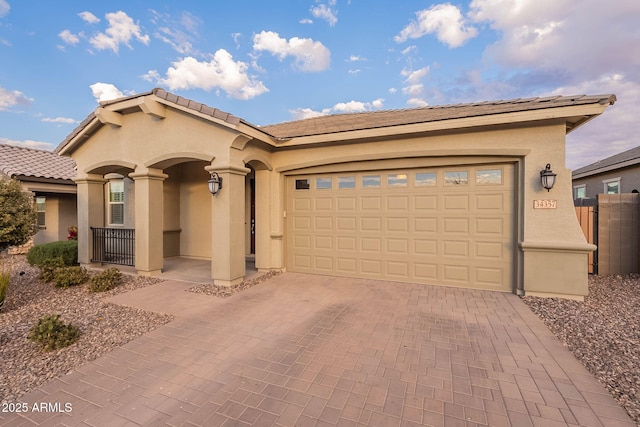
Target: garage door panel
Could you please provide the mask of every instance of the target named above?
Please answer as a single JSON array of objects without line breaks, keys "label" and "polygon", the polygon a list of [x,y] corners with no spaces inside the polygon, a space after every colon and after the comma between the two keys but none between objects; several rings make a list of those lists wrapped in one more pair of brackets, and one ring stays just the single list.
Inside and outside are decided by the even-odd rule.
[{"label": "garage door panel", "polygon": [[464,217],[462,218],[444,218],[444,233],[460,233],[469,234],[469,217]]},{"label": "garage door panel", "polygon": [[341,251],[356,251],[357,249],[357,238],[354,236],[338,236],[337,239],[337,249]]},{"label": "garage door panel", "polygon": [[327,197],[319,197],[314,200],[315,207],[316,211],[329,211],[333,210],[333,198]]},{"label": "garage door panel", "polygon": [[452,241],[448,240],[443,242],[443,256],[452,257],[465,257],[465,258],[469,256],[469,241]]},{"label": "garage door panel", "polygon": [[405,238],[406,239],[397,239],[387,238],[386,241],[386,251],[391,254],[398,254],[409,255],[409,250],[410,244],[409,239]]},{"label": "garage door panel", "polygon": [[336,271],[338,272],[352,274],[357,274],[357,262],[355,258],[337,257],[336,264]]},{"label": "garage door panel", "polygon": [[469,194],[452,194],[450,195],[444,195],[444,207],[445,211],[448,210],[465,210],[465,211],[469,209]]},{"label": "garage door panel", "polygon": [[469,267],[462,265],[453,265],[443,264],[443,272],[442,279],[446,282],[455,282],[461,284],[468,284],[470,279],[469,274]]},{"label": "garage door panel", "polygon": [[333,244],[333,237],[331,236],[315,236],[314,241],[314,249],[319,250],[330,250],[334,249]]},{"label": "garage door panel", "polygon": [[438,217],[419,217],[414,219],[414,229],[416,232],[433,233],[438,233]]},{"label": "garage door panel", "polygon": [[[354,277],[368,277],[401,281],[512,291],[514,238],[514,166],[507,164],[464,167],[398,170],[314,175],[307,178],[288,178],[287,183],[287,221],[286,236],[287,268],[293,271],[314,272]],[[303,185],[296,186],[296,181],[309,182],[308,189]]]},{"label": "garage door panel", "polygon": [[406,217],[386,217],[386,232],[396,232],[409,233],[409,219]]},{"label": "garage door panel", "polygon": [[328,256],[317,256],[314,258],[315,262],[315,268],[318,270],[328,273],[333,272],[334,268],[333,258]]},{"label": "garage door panel", "polygon": [[323,216],[316,216],[314,219],[314,228],[316,232],[323,232],[321,231],[333,232],[333,217]]},{"label": "garage door panel", "polygon": [[352,197],[341,197],[337,198],[337,210],[338,212],[342,212],[346,211],[355,212],[356,210],[357,201],[355,196],[350,196]]},{"label": "garage door panel", "polygon": [[364,252],[380,253],[382,248],[382,239],[378,237],[360,237],[360,250]]}]

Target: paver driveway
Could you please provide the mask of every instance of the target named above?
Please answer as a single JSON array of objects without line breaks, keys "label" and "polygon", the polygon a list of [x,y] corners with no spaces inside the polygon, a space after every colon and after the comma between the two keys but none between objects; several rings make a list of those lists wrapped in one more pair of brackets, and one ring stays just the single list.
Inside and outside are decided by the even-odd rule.
[{"label": "paver driveway", "polygon": [[434,425],[549,426],[570,425],[593,426],[635,425],[596,380],[578,363],[516,295],[420,285],[285,273],[225,300],[184,291],[190,284],[169,281],[112,298],[114,302],[177,314],[176,320],[135,340],[22,398],[26,402],[71,403],[71,413],[0,414],[0,425],[75,425],[106,426],[139,425],[297,425],[301,426],[358,425],[389,426]]}]

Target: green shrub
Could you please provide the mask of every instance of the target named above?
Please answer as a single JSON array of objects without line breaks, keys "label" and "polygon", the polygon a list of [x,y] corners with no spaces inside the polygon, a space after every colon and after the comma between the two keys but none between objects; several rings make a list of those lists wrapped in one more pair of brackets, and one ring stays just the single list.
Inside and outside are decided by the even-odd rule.
[{"label": "green shrub", "polygon": [[76,342],[79,336],[79,330],[74,324],[66,324],[59,319],[60,315],[50,315],[41,318],[36,325],[32,327],[27,338],[41,345],[44,351],[51,351],[68,346]]},{"label": "green shrub", "polygon": [[52,259],[60,258],[63,261],[64,265],[70,266],[78,264],[78,243],[75,239],[68,241],[58,241],[34,246],[27,252],[27,261],[32,265],[40,267]]},{"label": "green shrub", "polygon": [[54,282],[56,287],[60,287],[65,288],[71,286],[76,286],[85,283],[89,278],[87,271],[84,267],[76,266],[72,266],[70,267],[65,267],[57,268],[54,273]]},{"label": "green shrub", "polygon": [[10,280],[10,273],[11,272],[7,271],[0,270],[0,309],[1,309],[4,303],[5,298],[9,288]]},{"label": "green shrub", "polygon": [[112,289],[121,284],[122,274],[117,268],[108,268],[101,272],[91,277],[90,281],[89,290],[92,292],[104,292]]},{"label": "green shrub", "polygon": [[45,282],[51,282],[55,280],[55,273],[59,267],[60,268],[65,267],[65,263],[61,257],[57,257],[55,258],[51,258],[43,261],[40,266],[40,275],[37,277]]}]

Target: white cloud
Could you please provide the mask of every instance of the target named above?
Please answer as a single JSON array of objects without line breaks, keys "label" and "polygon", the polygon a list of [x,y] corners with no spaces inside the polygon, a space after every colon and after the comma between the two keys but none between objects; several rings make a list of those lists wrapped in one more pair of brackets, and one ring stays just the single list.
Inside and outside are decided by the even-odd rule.
[{"label": "white cloud", "polygon": [[74,119],[70,118],[58,117],[54,118],[44,118],[41,120],[42,122],[53,123],[71,124],[78,123],[78,121]]},{"label": "white cloud", "polygon": [[124,95],[117,87],[112,84],[98,82],[89,86],[91,90],[93,95],[98,103],[105,101],[113,100],[119,98],[123,97]]},{"label": "white cloud", "polygon": [[428,102],[422,99],[418,98],[412,98],[407,101],[407,105],[408,105],[412,107],[425,107],[429,106]]},{"label": "white cloud", "polygon": [[435,5],[428,9],[422,10],[416,13],[417,21],[413,21],[402,30],[394,39],[396,42],[401,43],[409,39],[415,39],[435,32],[437,39],[452,49],[461,46],[469,39],[475,37],[478,33],[476,28],[468,25],[462,15],[460,9],[453,5],[446,3]]},{"label": "white cloud", "polygon": [[160,85],[167,86],[170,90],[185,89],[201,89],[206,90],[221,89],[234,98],[245,100],[253,98],[268,91],[264,84],[247,73],[248,65],[240,61],[234,61],[232,55],[224,49],[219,49],[210,61],[199,61],[192,57],[187,57],[173,63],[166,73],[166,77],[162,78],[154,69],[145,76],[146,80],[155,79]]},{"label": "white cloud", "polygon": [[10,90],[0,87],[0,111],[6,111],[17,105],[25,106],[30,105],[34,100],[25,96],[22,92],[14,90]]},{"label": "white cloud", "polygon": [[100,22],[100,19],[90,12],[86,11],[80,13],[78,13],[78,16],[84,21],[90,24],[94,24]]},{"label": "white cloud", "polygon": [[370,111],[383,108],[384,99],[380,98],[370,102],[353,101],[338,103],[331,107],[322,109],[321,111],[314,110],[309,108],[301,108],[288,111],[291,113],[294,120],[304,119],[322,116],[332,114],[356,113],[361,112]]},{"label": "white cloud", "polygon": [[114,13],[108,13],[105,15],[108,22],[109,26],[104,33],[99,33],[90,39],[91,45],[99,50],[109,49],[117,53],[121,44],[123,44],[132,49],[130,42],[134,37],[143,44],[149,45],[149,36],[142,33],[140,26],[134,22],[132,18],[128,16],[125,12],[119,11]]},{"label": "white cloud", "polygon": [[367,61],[366,60],[366,58],[356,55],[351,54],[347,60],[344,61],[349,62]]},{"label": "white cloud", "polygon": [[315,6],[310,9],[311,14],[316,18],[322,19],[328,22],[329,26],[334,26],[338,21],[337,17],[337,13],[334,9],[336,2],[335,0],[331,0],[328,5],[322,4]]},{"label": "white cloud", "polygon": [[199,27],[202,23],[201,19],[194,15],[188,12],[184,12],[177,18],[170,14],[163,14],[151,9],[153,17],[152,21],[157,27],[154,37],[169,45],[180,54],[192,54],[197,53],[193,46],[193,42],[197,37],[199,33]]},{"label": "white cloud", "polygon": [[[618,1],[611,3],[595,0],[583,0],[579,2],[548,0],[520,0],[514,8],[512,0],[472,0],[469,16],[478,23],[487,23],[502,36],[487,49],[488,60],[506,67],[528,67],[547,71],[556,70],[559,77],[574,81],[591,80],[614,69],[640,81],[640,61],[637,54],[640,43],[640,33],[637,29],[640,16],[640,1]],[[607,30],[596,30],[605,26]]]},{"label": "white cloud", "polygon": [[70,31],[70,30],[66,29],[61,32],[58,35],[66,44],[71,45],[76,45],[80,40],[79,36],[74,34]]},{"label": "white cloud", "polygon": [[0,0],[0,17],[4,17],[5,16],[9,13],[10,9],[10,6],[6,0]]},{"label": "white cloud", "polygon": [[261,33],[254,35],[253,41],[254,41],[253,49],[257,51],[266,51],[282,60],[288,56],[292,56],[295,60],[296,67],[301,71],[310,72],[317,72],[326,70],[330,64],[330,51],[321,43],[311,39],[294,37],[288,40],[280,37],[278,33],[270,31],[262,31]]},{"label": "white cloud", "polygon": [[429,74],[430,68],[431,67],[427,66],[417,70],[410,70],[404,69],[401,71],[401,75],[406,78],[406,82],[412,84],[416,84],[420,82],[425,76]]},{"label": "white cloud", "polygon": [[7,138],[0,138],[0,144],[4,144],[29,148],[38,149],[51,151],[56,146],[52,143],[30,140],[24,140],[20,141],[16,140],[12,140]]},{"label": "white cloud", "polygon": [[360,73],[362,71],[359,69],[350,69],[349,71],[348,69],[348,74],[356,75]]},{"label": "white cloud", "polygon": [[313,20],[306,18],[302,19],[300,19],[299,22],[301,24],[313,24]]}]

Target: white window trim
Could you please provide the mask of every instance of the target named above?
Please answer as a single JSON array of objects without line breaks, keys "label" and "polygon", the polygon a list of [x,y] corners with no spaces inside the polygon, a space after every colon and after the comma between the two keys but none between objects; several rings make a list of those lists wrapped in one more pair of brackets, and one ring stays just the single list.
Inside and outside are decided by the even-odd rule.
[{"label": "white window trim", "polygon": [[[125,186],[124,179],[114,179],[109,181],[108,186],[107,200],[108,206],[108,220],[109,226],[120,227],[124,227],[125,217],[124,219],[125,211],[125,203],[124,188]],[[111,202],[111,184],[115,182],[121,182],[123,187],[123,202]],[[112,210],[111,206],[116,204],[123,205],[123,223],[113,223],[112,218]]]},{"label": "white window trim", "polygon": [[610,179],[604,180],[602,180],[603,186],[603,192],[604,194],[608,194],[607,190],[607,186],[608,184],[617,182],[618,184],[618,193],[616,194],[620,194],[621,192],[621,186],[620,181],[621,183],[621,178],[619,177]]},{"label": "white window trim", "polygon": [[[38,214],[42,213],[44,218],[41,225],[38,217],[38,223],[37,225],[39,229],[46,229],[46,196],[36,196],[35,199],[36,212]],[[38,203],[37,201],[39,198],[44,199],[43,205],[43,209],[41,210],[40,211]]]},{"label": "white window trim", "polygon": [[586,184],[581,184],[583,185],[579,185],[573,186],[574,191],[573,195],[575,200],[576,198],[577,200],[577,190],[585,188],[585,197],[583,198],[586,198]]}]

